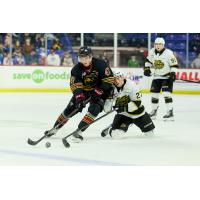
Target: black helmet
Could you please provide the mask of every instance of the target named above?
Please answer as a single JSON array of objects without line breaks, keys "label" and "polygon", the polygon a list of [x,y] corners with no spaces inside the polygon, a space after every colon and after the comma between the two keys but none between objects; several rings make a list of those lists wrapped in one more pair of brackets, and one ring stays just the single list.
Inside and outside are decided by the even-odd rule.
[{"label": "black helmet", "polygon": [[80,47],[78,54],[79,57],[84,57],[85,56],[92,55],[92,51],[90,47],[86,46],[81,46],[83,47]]}]

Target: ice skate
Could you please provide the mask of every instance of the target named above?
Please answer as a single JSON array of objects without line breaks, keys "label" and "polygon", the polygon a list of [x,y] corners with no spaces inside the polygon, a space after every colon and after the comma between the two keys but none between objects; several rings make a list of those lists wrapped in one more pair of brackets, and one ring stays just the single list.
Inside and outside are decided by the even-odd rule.
[{"label": "ice skate", "polygon": [[174,119],[173,110],[169,110],[166,115],[163,116],[163,120],[166,121],[174,121]]},{"label": "ice skate", "polygon": [[72,136],[72,140],[74,143],[78,143],[82,141],[83,139],[82,133],[83,132],[79,131],[78,132],[73,134]]},{"label": "ice skate", "polygon": [[59,129],[54,128],[49,130],[48,130],[43,133],[47,136],[45,137],[50,137],[56,134],[58,130]]},{"label": "ice skate", "polygon": [[159,109],[154,109],[156,110],[152,110],[149,114],[152,120],[156,119],[157,114],[157,110]]},{"label": "ice skate", "polygon": [[103,130],[102,129],[101,136],[104,137],[109,134],[110,131],[111,133],[111,128],[112,128],[110,124],[108,127]]},{"label": "ice skate", "polygon": [[144,131],[144,136],[149,137],[153,137],[154,135],[154,131],[152,129],[151,131],[145,132]]}]

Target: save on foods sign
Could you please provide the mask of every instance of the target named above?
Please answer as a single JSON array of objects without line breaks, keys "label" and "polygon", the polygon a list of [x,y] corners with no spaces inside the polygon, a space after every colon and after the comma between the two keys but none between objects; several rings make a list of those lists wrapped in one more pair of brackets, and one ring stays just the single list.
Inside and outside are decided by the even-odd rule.
[{"label": "save on foods sign", "polygon": [[0,88],[64,88],[69,87],[69,83],[70,75],[71,68],[59,67],[54,68],[52,67],[22,67],[16,66],[18,67],[0,67]]},{"label": "save on foods sign", "polygon": [[[58,92],[62,91],[63,92],[70,91],[69,83],[71,68],[65,67],[49,67],[15,66],[16,67],[8,66],[0,66],[0,92],[9,91],[7,92],[14,91],[41,91]],[[143,76],[143,68],[113,68],[113,70],[119,70],[128,78],[137,83],[141,90],[148,92],[150,88],[152,80],[152,77],[148,78]],[[182,81],[182,82],[175,81],[174,86],[174,91],[178,93],[188,93],[194,92],[200,94],[200,84],[191,83]],[[179,69],[177,73],[177,79],[181,79],[193,81],[200,81],[200,69]]]},{"label": "save on foods sign", "polygon": [[19,72],[13,73],[12,78],[13,76],[13,80],[23,81],[24,80],[31,80],[35,83],[39,84],[49,80],[69,80],[69,73],[68,73],[65,71],[53,72],[49,70],[47,71],[39,69],[37,69],[33,71],[28,73],[23,72]]}]

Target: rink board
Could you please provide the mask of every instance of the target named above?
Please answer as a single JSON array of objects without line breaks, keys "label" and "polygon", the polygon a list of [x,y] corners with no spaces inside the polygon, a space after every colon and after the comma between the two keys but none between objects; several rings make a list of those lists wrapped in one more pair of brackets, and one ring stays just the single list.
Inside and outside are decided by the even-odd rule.
[{"label": "rink board", "polygon": [[[0,69],[0,92],[70,92],[69,83],[71,67],[52,67],[30,66],[19,66],[15,67],[11,66],[2,66]],[[143,93],[148,93],[149,91],[152,80],[152,77],[143,77],[143,68],[126,68],[111,68],[114,70],[118,70],[122,71],[125,76],[138,84]],[[174,85],[174,93],[183,94],[200,94],[200,84],[194,83],[190,83],[182,81],[176,81]],[[179,69],[177,75],[177,79],[184,79],[192,81],[200,81],[200,69]]]}]

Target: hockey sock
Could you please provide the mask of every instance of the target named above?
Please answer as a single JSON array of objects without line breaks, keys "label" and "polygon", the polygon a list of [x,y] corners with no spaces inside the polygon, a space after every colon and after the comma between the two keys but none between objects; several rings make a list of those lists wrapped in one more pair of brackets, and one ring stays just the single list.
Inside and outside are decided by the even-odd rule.
[{"label": "hockey sock", "polygon": [[[89,125],[90,124],[94,121],[95,117],[89,113],[87,113],[83,118],[80,123],[79,122],[78,128],[81,129],[85,126]],[[85,127],[82,131],[86,130],[86,129]]]},{"label": "hockey sock", "polygon": [[173,106],[173,101],[171,97],[164,97],[167,109],[167,111],[172,110]]},{"label": "hockey sock", "polygon": [[159,99],[157,98],[152,97],[151,104],[152,102],[152,110],[157,110],[159,101]]},{"label": "hockey sock", "polygon": [[64,124],[66,124],[69,119],[67,118],[62,114],[61,114],[56,121],[54,125],[55,128],[56,126],[56,129],[60,129]]}]

